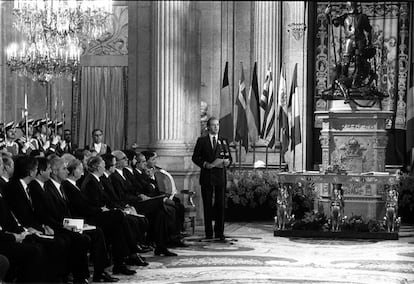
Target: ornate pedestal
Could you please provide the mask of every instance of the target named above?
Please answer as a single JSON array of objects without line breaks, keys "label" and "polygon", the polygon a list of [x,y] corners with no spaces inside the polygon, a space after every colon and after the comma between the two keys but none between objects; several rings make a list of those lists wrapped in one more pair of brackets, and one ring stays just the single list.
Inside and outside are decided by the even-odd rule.
[{"label": "ornate pedestal", "polygon": [[[382,111],[378,104],[368,108],[362,108],[352,103],[347,105],[341,100],[333,100],[329,102],[329,111],[317,114],[322,120],[322,127],[320,139],[322,150],[322,159],[321,172],[323,172],[329,167],[333,165],[338,165],[348,173],[355,174],[359,174],[369,172],[385,172],[385,152],[388,140],[385,128],[386,124],[386,119],[392,116],[392,112],[388,111]],[[385,213],[384,198],[384,189],[383,185],[375,184],[351,184],[343,184],[345,203],[344,214],[349,217],[353,215],[361,215],[365,218],[382,219]],[[329,202],[332,188],[331,184],[321,184],[319,188],[320,195],[325,213],[329,216],[330,212]],[[371,101],[359,101],[359,105],[368,105]]]}]

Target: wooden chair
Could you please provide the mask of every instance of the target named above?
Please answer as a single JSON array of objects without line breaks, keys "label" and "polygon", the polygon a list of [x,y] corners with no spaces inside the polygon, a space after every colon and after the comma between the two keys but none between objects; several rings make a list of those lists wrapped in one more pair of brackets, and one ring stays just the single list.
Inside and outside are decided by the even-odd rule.
[{"label": "wooden chair", "polygon": [[168,172],[163,169],[157,169],[154,174],[158,184],[160,191],[166,192],[171,194],[178,198],[179,198],[185,209],[184,222],[185,226],[189,221],[192,229],[192,234],[196,233],[195,232],[195,220],[197,211],[193,199],[195,192],[188,190],[180,190],[180,192],[177,190],[174,179]]}]

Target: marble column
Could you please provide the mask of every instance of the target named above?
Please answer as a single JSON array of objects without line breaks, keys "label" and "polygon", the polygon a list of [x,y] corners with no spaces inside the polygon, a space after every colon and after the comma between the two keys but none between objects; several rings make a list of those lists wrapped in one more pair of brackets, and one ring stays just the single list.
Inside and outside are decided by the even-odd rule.
[{"label": "marble column", "polygon": [[261,94],[263,90],[263,85],[267,68],[270,63],[274,80],[279,77],[281,62],[282,48],[281,50],[282,34],[282,14],[281,12],[282,2],[255,1],[254,3],[254,59],[257,63],[257,67],[259,88],[259,93]]},{"label": "marble column", "polygon": [[[197,8],[197,4],[186,1],[158,1],[153,3],[152,28],[152,66],[151,123],[149,148],[154,149],[159,155],[159,165],[167,169],[174,177],[178,190],[187,189],[195,191],[197,198],[196,203],[201,204],[198,180],[199,170],[192,162],[191,158],[196,140],[200,132],[200,106],[199,102],[200,90],[200,64],[199,29],[198,25],[200,14]],[[199,206],[198,213],[202,211]]]},{"label": "marble column", "polygon": [[184,122],[185,72],[186,38],[185,27],[186,21],[189,15],[189,2],[175,1],[158,1],[154,3],[153,28],[153,49],[154,53],[153,60],[153,99],[152,101],[154,129],[152,133],[152,140],[153,146],[163,148],[174,148],[181,149],[184,145],[184,141],[183,120]]},{"label": "marble column", "polygon": [[285,1],[283,5],[283,61],[285,63],[287,75],[287,87],[289,93],[295,64],[297,64],[297,86],[299,102],[299,106],[302,142],[295,147],[295,151],[290,151],[290,155],[287,159],[289,170],[299,171],[306,170],[307,166],[307,157],[311,148],[311,143],[312,109],[308,107],[312,104],[312,93],[308,91],[311,90],[312,81],[308,80],[308,54],[307,49],[309,24],[308,21],[313,20],[308,18],[308,3],[303,1]]}]

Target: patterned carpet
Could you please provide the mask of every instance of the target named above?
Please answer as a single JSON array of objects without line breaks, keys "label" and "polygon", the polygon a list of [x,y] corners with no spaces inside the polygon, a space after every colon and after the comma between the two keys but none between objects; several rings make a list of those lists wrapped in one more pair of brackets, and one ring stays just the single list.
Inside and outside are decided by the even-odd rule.
[{"label": "patterned carpet", "polygon": [[132,277],[121,277],[121,283],[257,283],[374,283],[414,283],[414,226],[402,226],[399,241],[320,240],[274,237],[272,223],[227,223],[225,231],[226,235],[237,240],[230,243],[199,242],[203,234],[203,227],[198,227],[194,236],[187,237],[186,240],[190,247],[172,250],[180,255],[176,257],[158,257],[150,253],[144,254],[150,265],[144,268],[137,268],[137,274]]}]

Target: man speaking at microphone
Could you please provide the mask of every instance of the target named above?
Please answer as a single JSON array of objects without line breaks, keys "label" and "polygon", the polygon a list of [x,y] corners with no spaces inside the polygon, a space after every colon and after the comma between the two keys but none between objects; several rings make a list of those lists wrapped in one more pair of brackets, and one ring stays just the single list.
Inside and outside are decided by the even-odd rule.
[{"label": "man speaking at microphone", "polygon": [[212,117],[207,121],[208,135],[199,137],[193,152],[192,161],[201,168],[200,179],[201,190],[204,210],[204,219],[206,239],[213,239],[213,231],[212,220],[215,219],[214,228],[215,238],[224,241],[224,209],[226,182],[226,169],[232,164],[232,159],[227,140],[219,136],[219,119]]}]

